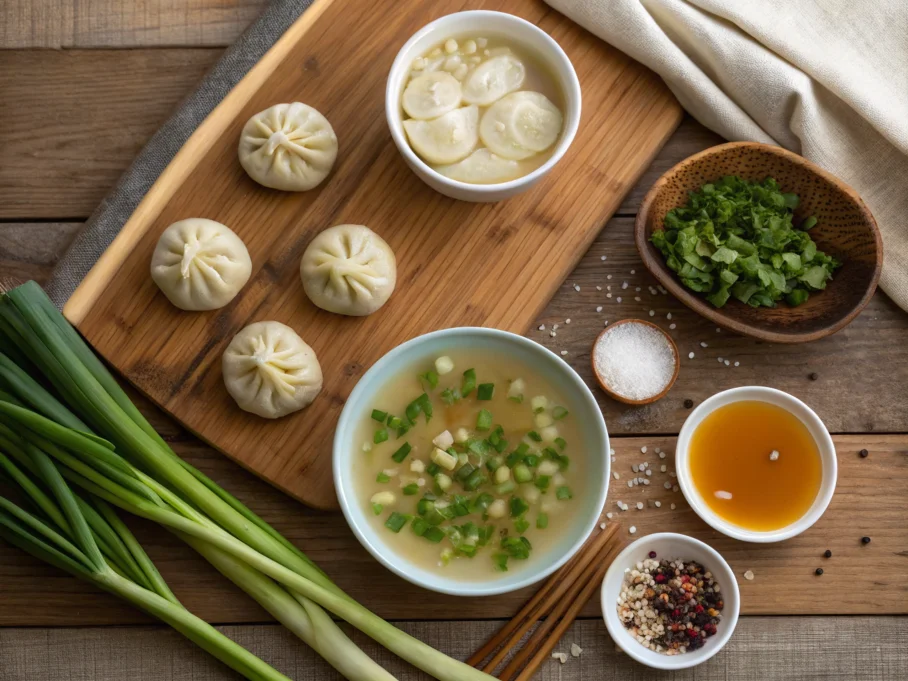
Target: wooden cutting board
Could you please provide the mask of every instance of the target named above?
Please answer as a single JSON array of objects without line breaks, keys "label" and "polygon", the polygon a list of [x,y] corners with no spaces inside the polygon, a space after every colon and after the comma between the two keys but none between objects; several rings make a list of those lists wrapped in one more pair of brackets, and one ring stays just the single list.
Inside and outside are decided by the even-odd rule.
[{"label": "wooden cutting board", "polygon": [[[331,444],[338,415],[357,380],[381,355],[408,338],[439,328],[479,324],[524,333],[681,119],[681,108],[657,76],[536,0],[444,1],[398,0],[391,11],[375,11],[373,0],[317,0],[220,104],[182,148],[65,307],[65,314],[113,367],[201,438],[292,496],[318,508],[337,506],[331,472]],[[481,7],[520,15],[554,36],[572,60],[583,88],[583,118],[571,149],[552,173],[529,192],[498,204],[473,204],[449,200],[426,187],[405,165],[390,138],[384,115],[384,88],[392,60],[409,35],[442,14]],[[223,389],[220,356],[234,334],[251,322],[276,319],[293,327],[317,353],[325,376],[323,392],[308,409],[273,422],[242,412]],[[253,261],[253,277],[232,303],[217,312],[187,313],[173,307],[149,278],[149,260],[160,233],[173,222],[189,217],[205,217],[227,224],[245,241]],[[319,310],[304,295],[298,272],[299,261],[312,236],[340,222],[367,224],[395,249],[399,271],[397,289],[387,305],[367,318],[342,317]],[[236,159],[239,132],[251,114],[288,100],[309,103],[327,116],[338,135],[341,150],[332,175],[316,191],[284,193],[262,188],[247,177]]]}]

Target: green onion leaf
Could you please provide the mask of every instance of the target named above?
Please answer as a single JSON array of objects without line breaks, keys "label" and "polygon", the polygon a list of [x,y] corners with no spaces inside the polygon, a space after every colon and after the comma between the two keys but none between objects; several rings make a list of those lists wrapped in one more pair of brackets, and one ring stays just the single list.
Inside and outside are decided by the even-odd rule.
[{"label": "green onion leaf", "polygon": [[418,536],[423,536],[425,533],[431,526],[422,518],[417,517],[412,520],[411,525],[411,531]]},{"label": "green onion leaf", "polygon": [[376,421],[383,424],[388,415],[387,412],[381,411],[376,409],[372,409],[371,418]]},{"label": "green onion leaf", "polygon": [[549,519],[548,514],[540,512],[537,517],[536,522],[536,527],[539,529],[545,529],[548,527]]},{"label": "green onion leaf", "polygon": [[560,500],[566,500],[574,498],[571,491],[568,486],[562,486],[557,488],[556,493],[556,498]]},{"label": "green onion leaf", "polygon": [[411,496],[415,495],[419,493],[419,486],[415,483],[410,483],[402,488],[403,495]]},{"label": "green onion leaf", "polygon": [[567,409],[561,406],[555,406],[552,412],[552,416],[555,421],[560,420],[566,417],[569,413]]},{"label": "green onion leaf", "polygon": [[492,400],[494,393],[494,383],[485,383],[479,385],[477,391],[477,399],[485,401]]},{"label": "green onion leaf", "polygon": [[383,510],[383,506],[381,504],[373,503],[372,502],[371,507],[374,515],[380,515]]},{"label": "green onion leaf", "polygon": [[530,523],[522,516],[514,520],[514,526],[518,533],[523,534],[530,527]]},{"label": "green onion leaf", "polygon": [[476,372],[473,368],[466,370],[463,374],[463,379],[460,393],[463,397],[467,397],[474,389],[476,385]]},{"label": "green onion leaf", "polygon": [[480,431],[487,431],[491,427],[493,419],[491,412],[485,409],[481,409],[478,415],[476,425],[476,429]]},{"label": "green onion leaf", "polygon": [[423,532],[422,537],[427,540],[433,543],[438,543],[442,541],[446,536],[443,530],[440,529],[436,526],[432,526]]},{"label": "green onion leaf", "polygon": [[511,517],[518,517],[524,514],[529,509],[529,505],[525,500],[518,496],[512,496],[509,502],[510,513]]},{"label": "green onion leaf", "polygon": [[378,444],[384,442],[388,440],[388,431],[383,428],[382,429],[376,430],[373,437],[373,443]]},{"label": "green onion leaf", "polygon": [[437,372],[433,370],[428,371],[419,375],[419,379],[426,382],[429,386],[429,388],[433,390],[438,386],[439,376]]},{"label": "green onion leaf", "polygon": [[492,558],[495,571],[504,572],[508,571],[507,565],[509,557],[507,554],[493,554]]},{"label": "green onion leaf", "polygon": [[567,443],[563,438],[559,437],[555,439],[555,444],[560,448],[558,449],[563,450],[567,447]]},{"label": "green onion leaf", "polygon": [[377,475],[376,482],[381,483],[386,483],[390,482],[390,476],[383,472],[381,472]]},{"label": "green onion leaf", "polygon": [[411,445],[407,442],[406,442],[393,453],[391,458],[398,463],[402,463],[407,457],[410,453],[412,449]]},{"label": "green onion leaf", "polygon": [[530,439],[536,442],[541,442],[542,438],[540,434],[535,431],[530,431],[527,435]]},{"label": "green onion leaf", "polygon": [[393,532],[398,533],[407,523],[412,518],[408,515],[402,514],[395,511],[394,510],[385,522],[385,526]]}]

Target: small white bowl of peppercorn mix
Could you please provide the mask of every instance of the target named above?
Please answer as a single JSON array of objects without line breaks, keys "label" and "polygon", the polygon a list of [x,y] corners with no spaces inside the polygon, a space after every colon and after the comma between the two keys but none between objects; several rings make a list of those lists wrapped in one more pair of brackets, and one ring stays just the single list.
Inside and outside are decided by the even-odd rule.
[{"label": "small white bowl of peppercorn mix", "polygon": [[602,611],[608,632],[617,645],[634,660],[653,668],[671,670],[688,668],[700,664],[715,655],[730,639],[738,620],[740,601],[738,586],[731,568],[718,552],[699,540],[676,533],[658,533],[642,537],[625,548],[616,558],[606,573],[601,590]]}]

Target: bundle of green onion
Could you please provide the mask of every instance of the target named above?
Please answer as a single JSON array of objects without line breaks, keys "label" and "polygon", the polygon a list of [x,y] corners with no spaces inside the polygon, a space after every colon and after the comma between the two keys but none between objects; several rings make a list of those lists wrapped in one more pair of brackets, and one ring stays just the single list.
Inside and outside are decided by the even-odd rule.
[{"label": "bundle of green onion", "polygon": [[[488,681],[489,676],[445,655],[392,626],[345,594],[309,558],[231,495],[178,457],[153,429],[97,357],[59,313],[36,283],[30,282],[0,297],[0,446],[2,471],[25,492],[36,511],[31,514],[0,496],[0,534],[33,555],[87,579],[151,612],[250,679],[286,678],[180,607],[138,544],[107,504],[159,523],[184,540],[350,680],[384,681],[394,678],[355,646],[325,611],[336,614],[418,668],[443,681]],[[75,496],[68,485],[82,489],[85,499]],[[54,393],[41,386],[42,379],[51,385]]]}]

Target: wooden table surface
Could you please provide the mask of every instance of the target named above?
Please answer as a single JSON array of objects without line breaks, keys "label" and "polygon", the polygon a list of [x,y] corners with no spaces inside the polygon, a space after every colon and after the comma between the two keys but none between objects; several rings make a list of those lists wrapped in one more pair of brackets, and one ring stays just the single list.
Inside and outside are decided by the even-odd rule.
[{"label": "wooden table surface", "polygon": [[[575,641],[585,649],[580,659],[545,665],[539,678],[706,679],[891,679],[908,677],[908,545],[905,505],[908,476],[908,316],[880,292],[852,325],[829,339],[803,346],[772,346],[720,332],[666,296],[653,296],[631,240],[632,220],[644,192],[663,171],[683,158],[722,140],[687,118],[527,335],[564,355],[589,381],[589,346],[606,320],[648,316],[671,330],[683,354],[695,351],[668,397],[648,409],[631,409],[598,395],[617,449],[616,469],[626,478],[642,447],[670,449],[687,411],[684,400],[700,401],[718,390],[745,384],[771,385],[801,397],[819,413],[835,436],[842,474],[839,491],[824,521],[835,536],[835,546],[819,545],[811,532],[772,550],[785,552],[785,569],[761,564],[761,549],[733,542],[721,546],[740,578],[746,568],[757,573],[754,582],[739,579],[746,612],[728,648],[695,672],[657,675],[615,652],[592,603],[566,637],[562,650]],[[132,4],[104,0],[16,0],[0,3],[0,204],[0,278],[44,280],[77,231],[142,146],[241,31],[264,8],[265,0],[154,0]],[[0,547],[0,681],[35,679],[221,679],[234,677],[192,645],[119,602],[4,545]],[[464,609],[456,599],[440,599],[398,581],[359,549],[339,515],[311,512],[257,480],[191,437],[155,408],[140,400],[143,410],[180,453],[232,491],[303,548],[359,600],[450,654],[466,656],[517,608],[525,594],[491,600],[481,608]],[[138,523],[138,535],[186,605],[295,678],[319,681],[337,676],[240,592],[158,529]],[[875,587],[853,590],[853,575],[827,568],[827,575],[787,595],[793,611],[811,614],[794,617],[766,606],[767,594],[786,589],[786,577],[814,569],[824,548],[831,548]],[[658,530],[667,512],[689,520],[690,534],[719,541],[677,497],[678,511],[646,509],[629,519],[644,533]],[[854,539],[873,530],[875,551],[858,554]],[[415,678],[414,671],[384,655],[381,661],[402,678]],[[615,483],[609,500],[620,498],[624,479]],[[855,455],[860,448],[871,450],[867,460]],[[449,621],[457,617],[478,617],[470,623]],[[628,503],[640,492],[624,488]],[[355,640],[378,654],[358,633]]]}]

